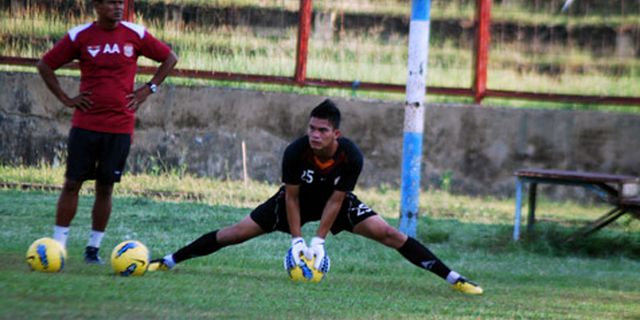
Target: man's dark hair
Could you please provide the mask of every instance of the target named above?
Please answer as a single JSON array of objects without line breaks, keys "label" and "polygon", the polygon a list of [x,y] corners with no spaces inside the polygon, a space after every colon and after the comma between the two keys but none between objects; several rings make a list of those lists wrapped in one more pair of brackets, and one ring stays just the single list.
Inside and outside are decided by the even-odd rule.
[{"label": "man's dark hair", "polygon": [[324,101],[314,108],[311,112],[310,117],[322,119],[327,119],[332,125],[335,129],[339,129],[341,118],[340,110],[337,107],[334,102],[329,99],[325,99]]}]

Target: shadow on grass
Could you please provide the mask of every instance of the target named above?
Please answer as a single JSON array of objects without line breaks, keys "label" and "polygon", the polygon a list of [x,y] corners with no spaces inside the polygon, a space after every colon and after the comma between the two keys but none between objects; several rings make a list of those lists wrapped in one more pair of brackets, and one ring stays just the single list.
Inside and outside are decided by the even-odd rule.
[{"label": "shadow on grass", "polygon": [[536,225],[535,230],[530,234],[525,234],[522,245],[527,250],[538,253],[542,253],[559,256],[573,256],[577,255],[593,257],[623,256],[631,258],[640,258],[640,232],[631,230],[627,231],[616,229],[609,229],[605,228],[586,237],[579,237],[572,241],[566,240],[579,229],[561,226],[557,224],[544,222]]},{"label": "shadow on grass", "polygon": [[513,225],[467,223],[452,219],[437,219],[421,218],[418,229],[418,238],[428,244],[444,244],[471,249],[482,250],[495,254],[514,252],[522,250],[537,254],[551,256],[582,256],[600,258],[616,256],[622,256],[633,259],[640,259],[640,224],[638,220],[632,221],[631,216],[623,219],[613,227],[606,227],[586,237],[581,237],[569,242],[568,238],[581,227],[580,225],[572,226],[566,226],[551,222],[542,222],[536,223],[535,228],[531,233],[524,232],[521,239],[517,241],[512,240],[513,230]]}]

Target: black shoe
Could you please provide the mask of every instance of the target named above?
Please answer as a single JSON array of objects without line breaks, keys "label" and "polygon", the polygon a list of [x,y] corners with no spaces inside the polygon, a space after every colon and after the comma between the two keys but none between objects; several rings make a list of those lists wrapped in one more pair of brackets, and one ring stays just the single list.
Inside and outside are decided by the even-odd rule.
[{"label": "black shoe", "polygon": [[96,264],[101,265],[105,263],[100,259],[100,258],[98,254],[99,252],[99,248],[90,246],[85,247],[84,259],[87,264]]}]

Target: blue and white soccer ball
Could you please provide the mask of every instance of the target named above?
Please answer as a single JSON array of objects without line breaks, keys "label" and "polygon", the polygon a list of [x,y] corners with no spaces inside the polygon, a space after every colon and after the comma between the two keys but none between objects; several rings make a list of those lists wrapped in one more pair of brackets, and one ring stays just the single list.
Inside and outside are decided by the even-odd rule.
[{"label": "blue and white soccer ball", "polygon": [[312,282],[316,283],[321,281],[328,272],[330,268],[330,259],[326,254],[318,270],[313,266],[316,258],[315,256],[310,260],[305,257],[304,254],[301,254],[301,260],[299,265],[296,265],[293,256],[292,251],[290,248],[284,258],[284,268],[287,272],[291,280],[297,282],[299,281],[304,282]]}]

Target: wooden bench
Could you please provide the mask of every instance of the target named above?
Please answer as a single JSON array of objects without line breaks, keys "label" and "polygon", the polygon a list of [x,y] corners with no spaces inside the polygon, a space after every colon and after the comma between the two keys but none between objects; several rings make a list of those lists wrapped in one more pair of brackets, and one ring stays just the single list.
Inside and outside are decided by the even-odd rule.
[{"label": "wooden bench", "polygon": [[516,179],[516,200],[515,219],[513,235],[514,240],[519,240],[520,234],[521,210],[524,184],[529,184],[529,192],[528,196],[529,210],[527,221],[527,231],[532,232],[535,222],[535,213],[537,190],[537,185],[541,183],[580,186],[595,192],[605,201],[614,207],[604,215],[575,233],[566,240],[570,241],[580,236],[586,236],[600,229],[614,221],[627,212],[640,219],[640,197],[637,192],[640,184],[640,177],[589,172],[543,169],[521,169],[514,172]]},{"label": "wooden bench", "polygon": [[627,210],[637,218],[640,219],[640,196],[636,196],[638,197],[631,197],[623,198],[620,200],[620,204],[623,208]]}]

